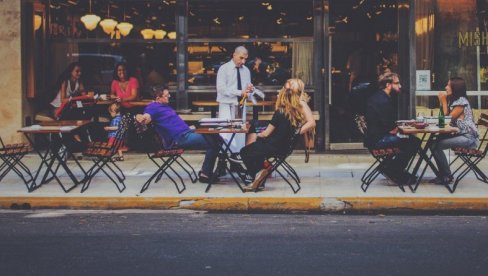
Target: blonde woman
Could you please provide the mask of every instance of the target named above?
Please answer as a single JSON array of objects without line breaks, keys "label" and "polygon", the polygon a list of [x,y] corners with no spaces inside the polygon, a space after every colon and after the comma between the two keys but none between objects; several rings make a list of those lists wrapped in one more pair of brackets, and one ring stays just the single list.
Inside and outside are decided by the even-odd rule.
[{"label": "blonde woman", "polygon": [[256,190],[268,175],[269,171],[263,168],[263,163],[266,157],[281,153],[287,150],[289,146],[290,140],[295,133],[295,129],[301,127],[306,120],[304,109],[302,105],[303,82],[298,79],[290,79],[280,91],[278,95],[275,107],[275,111],[269,125],[263,132],[257,134],[257,138],[255,142],[247,145],[240,152],[241,157],[244,164],[247,169],[247,172],[254,180],[251,185],[244,188],[247,190]]},{"label": "blonde woman", "polygon": [[[289,79],[282,88],[279,92],[280,93],[287,89],[291,89],[300,95],[300,103],[301,109],[304,119],[304,121],[300,130],[300,134],[304,134],[316,127],[316,123],[313,117],[312,111],[308,104],[310,99],[309,95],[305,91],[305,86],[302,80],[298,79]],[[256,141],[257,133],[256,129],[260,127],[257,122],[252,122],[247,139],[246,144],[250,144]]]}]

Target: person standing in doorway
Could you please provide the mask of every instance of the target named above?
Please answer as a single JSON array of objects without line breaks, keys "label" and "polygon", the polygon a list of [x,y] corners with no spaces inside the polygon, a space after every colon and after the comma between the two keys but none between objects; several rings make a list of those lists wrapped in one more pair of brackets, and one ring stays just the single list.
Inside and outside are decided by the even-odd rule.
[{"label": "person standing in doorway", "polygon": [[[238,111],[238,97],[247,97],[255,89],[251,82],[251,77],[250,70],[244,65],[248,56],[248,50],[243,46],[238,46],[234,51],[232,59],[220,67],[217,74],[217,82],[216,86],[217,92],[217,98],[216,100],[219,104],[219,113],[218,117],[224,119],[235,119]],[[229,149],[234,153],[238,153],[245,144],[245,134],[240,134],[235,136]],[[226,134],[222,134],[222,137],[227,140],[232,135]],[[244,108],[242,116],[245,117],[245,110]]]}]

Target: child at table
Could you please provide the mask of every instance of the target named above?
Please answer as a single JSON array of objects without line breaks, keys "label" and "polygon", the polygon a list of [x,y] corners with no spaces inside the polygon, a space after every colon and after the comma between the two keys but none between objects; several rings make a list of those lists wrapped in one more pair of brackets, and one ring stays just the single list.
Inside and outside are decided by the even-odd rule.
[{"label": "child at table", "polygon": [[[110,124],[111,125],[104,128],[108,133],[108,144],[111,145],[115,143],[116,141],[116,134],[120,124],[121,123],[120,104],[116,102],[115,102],[111,104],[110,104],[108,108],[109,113],[112,118]],[[113,157],[114,161],[124,161],[123,152],[122,148],[123,144],[119,147],[118,152],[118,156]]]}]

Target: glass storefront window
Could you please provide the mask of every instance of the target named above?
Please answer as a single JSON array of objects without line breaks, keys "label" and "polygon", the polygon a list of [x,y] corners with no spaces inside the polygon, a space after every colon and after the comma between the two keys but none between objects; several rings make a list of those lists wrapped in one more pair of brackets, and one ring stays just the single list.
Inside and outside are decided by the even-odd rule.
[{"label": "glass storefront window", "polygon": [[[286,80],[292,76],[292,72],[293,64],[292,60],[294,43],[286,42],[241,43],[223,42],[215,42],[210,43],[192,43],[188,45],[189,60],[188,65],[188,81],[189,85],[215,85],[217,72],[220,66],[231,59],[235,48],[240,45],[244,45],[248,50],[250,54],[246,64],[251,72],[252,82],[256,85],[282,85]],[[307,72],[301,75],[302,78],[311,79],[311,71],[307,70]],[[312,46],[310,42],[309,55],[311,59]]]},{"label": "glass storefront window", "polygon": [[188,50],[188,86],[215,86],[218,67],[231,59],[234,49],[241,44],[249,50],[249,57],[245,65],[252,71],[252,81],[254,85],[275,86],[282,85],[286,79],[293,77],[300,77],[308,85],[312,85],[313,26],[312,13],[313,4],[311,0],[301,1],[290,0],[280,1],[215,1],[189,0],[188,35],[189,39]]},{"label": "glass storefront window", "polygon": [[151,87],[155,85],[164,85],[176,83],[176,69],[175,43],[144,44],[142,43],[122,43],[114,45],[103,43],[85,43],[55,42],[50,44],[51,62],[50,83],[55,83],[57,77],[69,63],[77,61],[81,64],[83,70],[82,77],[86,88],[94,91],[98,93],[109,93],[114,70],[116,64],[122,62],[127,63],[129,75],[137,78],[140,86],[140,96],[146,98],[151,98]]},{"label": "glass storefront window", "polygon": [[[150,93],[152,85],[175,85],[176,77],[175,1],[145,0],[129,0],[121,1],[99,0],[74,1],[64,0],[50,0],[46,5],[46,41],[45,45],[46,61],[49,65],[44,76],[46,85],[45,92],[47,96],[54,93],[54,85],[58,77],[71,62],[80,62],[82,66],[82,78],[86,89],[101,93],[109,93],[115,65],[120,62],[126,62],[130,74],[139,80],[140,88],[140,96],[146,98],[151,97]],[[90,13],[96,15],[100,20],[92,29],[82,21],[82,17]],[[115,20],[113,31],[102,23],[104,19]],[[116,25],[124,22],[129,24]],[[49,98],[45,96],[38,95],[42,98]]]},{"label": "glass storefront window", "polygon": [[426,75],[423,80],[430,83],[420,83],[417,79],[417,86],[422,88],[417,90],[417,109],[432,108],[438,108],[437,91],[443,91],[450,77],[462,77],[466,82],[470,102],[474,109],[488,109],[488,77],[487,73],[488,65],[487,51],[488,47],[488,1],[466,0],[457,1],[455,6],[450,0],[416,0],[416,22],[415,26],[416,38],[417,70],[425,70],[422,74]]}]

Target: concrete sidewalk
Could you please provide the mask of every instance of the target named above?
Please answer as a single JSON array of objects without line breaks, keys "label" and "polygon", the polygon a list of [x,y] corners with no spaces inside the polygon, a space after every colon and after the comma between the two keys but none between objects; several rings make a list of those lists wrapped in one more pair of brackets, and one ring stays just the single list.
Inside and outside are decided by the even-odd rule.
[{"label": "concrete sidewalk", "polygon": [[[366,194],[360,188],[360,179],[365,170],[372,164],[373,160],[368,153],[337,153],[312,155],[308,164],[304,163],[304,155],[298,152],[289,159],[289,163],[296,169],[302,180],[302,189],[298,194],[294,194],[286,183],[278,175],[274,175],[267,182],[265,190],[257,193],[242,193],[227,175],[218,183],[214,184],[209,192],[205,193],[206,184],[186,182],[187,188],[182,194],[178,194],[172,182],[164,177],[160,182],[152,184],[145,193],[139,192],[143,184],[157,168],[144,154],[128,154],[125,161],[118,163],[125,172],[127,189],[121,194],[103,173],[93,179],[89,189],[85,193],[80,193],[81,186],[65,194],[55,181],[49,183],[30,193],[14,173],[10,172],[0,183],[0,208],[37,208],[112,209],[137,208],[170,209],[187,209],[217,211],[245,211],[284,212],[297,211],[318,212],[412,210],[427,211],[451,211],[455,210],[488,211],[488,185],[477,180],[472,173],[465,177],[453,195],[444,186],[426,183],[435,176],[428,170],[416,193],[411,193],[407,187],[404,193],[393,183],[381,176],[374,180]],[[198,172],[204,156],[199,153],[191,153],[184,156]],[[32,154],[23,158],[30,168],[38,167],[39,156]],[[484,171],[488,171],[488,162],[484,159],[479,166]],[[83,167],[88,167],[93,163],[89,160],[81,160]],[[69,183],[68,175],[62,172],[61,180]]]}]

